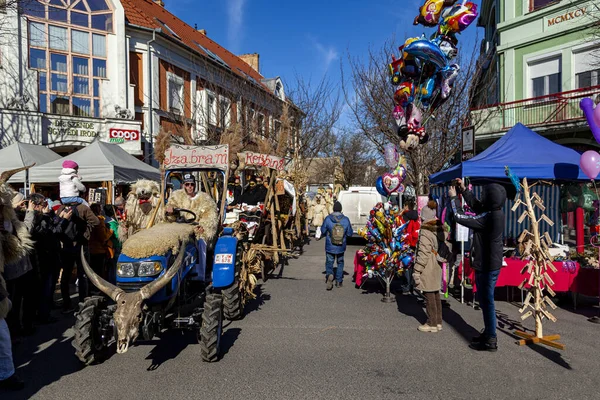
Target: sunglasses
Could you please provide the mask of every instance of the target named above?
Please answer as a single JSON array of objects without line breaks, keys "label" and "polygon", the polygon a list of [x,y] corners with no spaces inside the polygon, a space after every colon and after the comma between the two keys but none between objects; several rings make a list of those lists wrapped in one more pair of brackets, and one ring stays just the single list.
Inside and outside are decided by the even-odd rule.
[{"label": "sunglasses", "polygon": [[195,186],[195,183],[184,183],[184,186],[188,187],[189,186]]},{"label": "sunglasses", "polygon": [[250,186],[255,186],[256,184],[257,183],[253,183],[253,182],[248,185]]}]

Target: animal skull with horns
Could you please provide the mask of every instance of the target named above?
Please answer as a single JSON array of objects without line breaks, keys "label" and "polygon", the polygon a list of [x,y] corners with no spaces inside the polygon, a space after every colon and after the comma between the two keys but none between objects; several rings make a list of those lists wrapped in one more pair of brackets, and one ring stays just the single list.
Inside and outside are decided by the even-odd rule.
[{"label": "animal skull with horns", "polygon": [[95,273],[87,262],[82,249],[81,257],[84,270],[91,282],[99,289],[115,301],[117,307],[113,316],[117,332],[117,353],[124,353],[128,350],[129,344],[133,342],[137,339],[144,305],[144,301],[150,298],[170,282],[179,271],[183,262],[186,246],[190,241],[183,241],[176,259],[174,263],[163,276],[144,286],[140,290],[133,292],[127,292],[108,282]]}]

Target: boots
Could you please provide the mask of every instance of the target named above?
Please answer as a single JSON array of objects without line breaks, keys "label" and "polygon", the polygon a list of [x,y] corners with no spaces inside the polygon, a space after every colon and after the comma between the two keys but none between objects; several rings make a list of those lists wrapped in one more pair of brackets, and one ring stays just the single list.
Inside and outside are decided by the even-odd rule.
[{"label": "boots", "polygon": [[495,352],[498,350],[497,341],[497,337],[488,337],[481,335],[480,337],[474,338],[473,342],[468,346],[472,349],[479,351],[484,351]]}]

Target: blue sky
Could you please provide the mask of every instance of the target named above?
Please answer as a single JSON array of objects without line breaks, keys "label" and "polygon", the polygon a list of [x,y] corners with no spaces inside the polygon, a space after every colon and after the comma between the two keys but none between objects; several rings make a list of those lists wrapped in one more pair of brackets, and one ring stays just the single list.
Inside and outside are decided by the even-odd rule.
[{"label": "blue sky", "polygon": [[[206,29],[209,37],[236,54],[259,53],[261,73],[266,77],[281,76],[287,86],[293,82],[296,74],[318,82],[326,73],[337,84],[340,80],[340,63],[344,61],[348,53],[357,57],[363,56],[370,46],[379,48],[394,35],[400,46],[405,38],[433,33],[434,28],[411,25],[421,3],[416,0],[305,0],[296,2],[280,0],[165,0],[166,8],[192,26],[197,23],[199,29]],[[470,54],[474,45],[476,31],[480,29],[479,38],[483,31],[473,23],[460,38],[459,49]]]}]

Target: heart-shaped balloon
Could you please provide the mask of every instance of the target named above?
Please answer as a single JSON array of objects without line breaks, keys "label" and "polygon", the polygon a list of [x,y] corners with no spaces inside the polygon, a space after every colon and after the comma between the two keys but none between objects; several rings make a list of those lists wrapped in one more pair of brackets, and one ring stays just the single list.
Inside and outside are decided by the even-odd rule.
[{"label": "heart-shaped balloon", "polygon": [[386,191],[388,195],[396,191],[401,185],[404,179],[400,174],[386,173],[382,175],[382,181],[384,190]]}]

